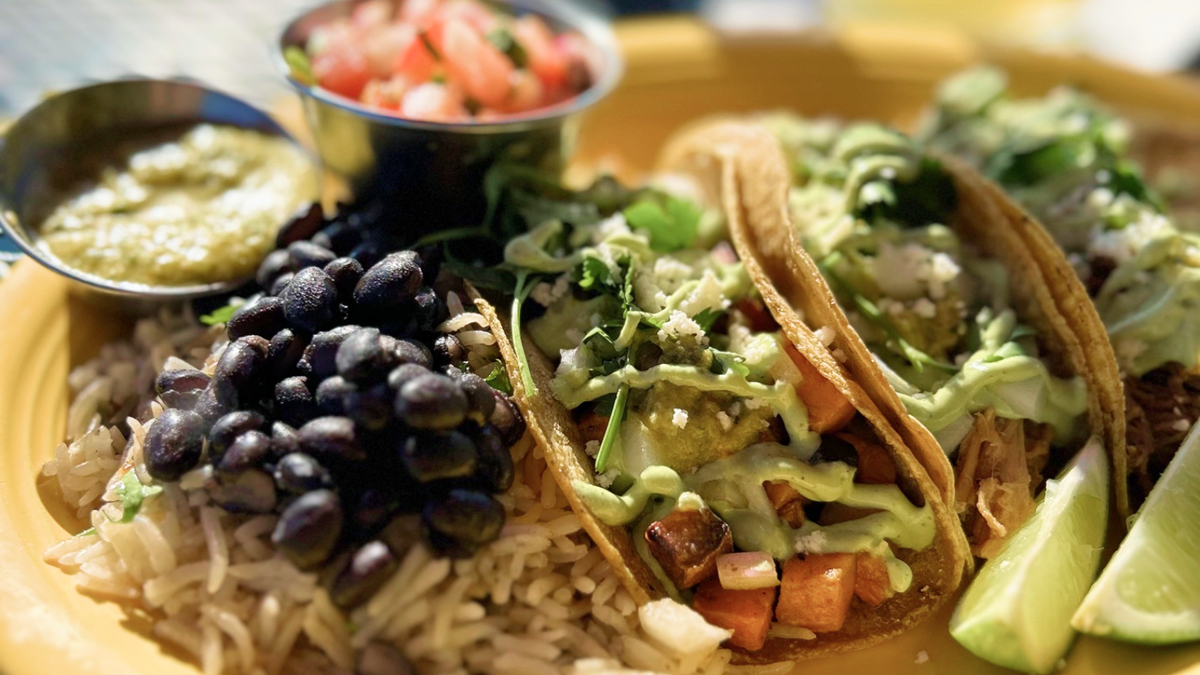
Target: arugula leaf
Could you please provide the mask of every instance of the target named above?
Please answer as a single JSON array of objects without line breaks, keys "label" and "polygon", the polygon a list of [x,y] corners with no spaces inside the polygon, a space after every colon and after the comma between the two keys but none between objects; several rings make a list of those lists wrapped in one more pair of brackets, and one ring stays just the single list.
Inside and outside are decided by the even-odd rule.
[{"label": "arugula leaf", "polygon": [[[702,211],[695,205],[688,201],[669,195],[658,193],[652,193],[624,209],[623,213],[628,223],[632,228],[645,230],[649,232],[651,249],[661,252],[669,252],[685,248],[693,243],[697,235]],[[656,200],[656,194],[662,196]]]},{"label": "arugula leaf", "polygon": [[283,55],[285,62],[289,68],[289,72],[293,79],[305,86],[313,86],[317,83],[317,79],[314,74],[311,67],[311,63],[308,56],[303,49],[296,46],[290,46],[284,49]]},{"label": "arugula leaf", "polygon": [[595,468],[598,473],[603,473],[607,468],[608,458],[619,433],[619,428],[623,420],[630,388],[628,384],[624,383],[619,387],[606,430],[596,457]]},{"label": "arugula leaf", "polygon": [[132,521],[139,511],[145,500],[150,498],[162,492],[163,488],[158,485],[146,486],[140,483],[135,471],[129,470],[122,478],[120,482],[114,489],[123,506],[123,513],[120,519],[113,520],[113,522],[128,523]]},{"label": "arugula leaf", "polygon": [[713,307],[709,307],[696,314],[693,319],[706,334],[724,313],[724,311]]},{"label": "arugula leaf", "polygon": [[513,389],[503,362],[498,359],[494,362],[493,370],[487,376],[485,380],[492,388],[503,393],[511,396],[513,393]]},{"label": "arugula leaf", "polygon": [[202,315],[200,318],[201,323],[211,326],[227,323],[241,305],[241,303],[231,303],[214,310],[209,314]]}]

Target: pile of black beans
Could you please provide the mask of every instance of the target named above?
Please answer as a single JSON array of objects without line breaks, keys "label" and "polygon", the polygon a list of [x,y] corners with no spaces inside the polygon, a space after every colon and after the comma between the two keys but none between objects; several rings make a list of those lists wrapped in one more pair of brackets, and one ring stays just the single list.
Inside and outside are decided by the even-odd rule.
[{"label": "pile of black beans", "polygon": [[350,608],[370,596],[394,571],[398,556],[379,534],[397,516],[419,514],[425,540],[438,556],[468,557],[498,536],[506,514],[494,495],[508,490],[515,476],[509,449],[523,434],[526,426],[512,401],[465,367],[466,348],[453,336],[439,333],[436,326],[448,317],[444,301],[432,287],[441,267],[438,249],[388,251],[370,237],[369,218],[324,218],[318,204],[296,216],[281,232],[277,248],[261,264],[256,281],[264,291],[239,308],[226,325],[229,342],[210,377],[196,370],[164,370],[155,386],[167,409],[148,432],[144,454],[147,470],[157,481],[175,481],[205,460],[214,467],[208,488],[212,500],[230,512],[280,514],[272,539],[276,548],[303,570],[332,569],[330,591],[336,604]]}]

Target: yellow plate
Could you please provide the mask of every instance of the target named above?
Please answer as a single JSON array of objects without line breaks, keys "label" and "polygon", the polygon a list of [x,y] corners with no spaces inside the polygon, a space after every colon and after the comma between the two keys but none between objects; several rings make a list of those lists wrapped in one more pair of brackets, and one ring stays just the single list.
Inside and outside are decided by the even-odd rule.
[{"label": "yellow plate", "polygon": [[[626,84],[586,122],[579,154],[582,163],[621,157],[620,168],[629,175],[648,168],[663,138],[685,121],[708,113],[787,107],[812,115],[882,118],[903,125],[912,122],[938,79],[982,56],[1011,69],[1018,90],[1036,92],[1058,82],[1078,82],[1113,103],[1179,120],[1200,119],[1200,91],[1178,79],[1146,77],[1086,60],[978,49],[952,36],[862,29],[843,32],[837,39],[818,36],[721,39],[696,23],[680,20],[630,22],[619,29],[630,61]],[[38,472],[63,433],[68,397],[66,378],[69,368],[94,354],[100,343],[128,329],[127,324],[69,299],[65,281],[26,260],[0,286],[0,515],[0,673],[7,675],[196,674],[173,650],[149,639],[147,617],[76,594],[71,577],[41,562],[44,549],[86,527],[61,505],[59,495]],[[803,665],[797,672],[813,675],[861,673],[982,674],[1007,672],[973,658],[947,636],[947,613],[876,649]],[[1200,661],[1200,645],[1163,650],[1143,648],[1084,638],[1070,655],[1066,674],[1142,673],[1149,675],[1183,674]]]}]

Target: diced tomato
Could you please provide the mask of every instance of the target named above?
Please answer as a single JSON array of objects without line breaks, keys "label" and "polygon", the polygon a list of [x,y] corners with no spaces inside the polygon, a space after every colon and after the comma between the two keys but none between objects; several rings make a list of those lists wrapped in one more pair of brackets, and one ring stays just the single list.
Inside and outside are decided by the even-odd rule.
[{"label": "diced tomato", "polygon": [[465,94],[484,106],[495,107],[503,106],[507,101],[510,89],[509,76],[513,69],[513,63],[492,44],[488,42],[469,24],[462,20],[452,19],[445,23],[442,48],[444,63],[450,76],[462,86]]},{"label": "diced tomato", "polygon": [[797,393],[808,409],[808,421],[810,429],[819,434],[834,432],[845,426],[856,414],[855,408],[845,396],[839,391],[802,355],[789,343],[784,342],[785,351],[802,374],[802,382],[797,387]]},{"label": "diced tomato", "polygon": [[853,445],[857,451],[858,459],[858,465],[855,475],[855,482],[866,484],[896,484],[897,476],[895,465],[891,457],[885,449],[876,444],[849,433],[842,433],[837,436]]},{"label": "diced tomato", "polygon": [[751,651],[761,649],[765,642],[771,623],[777,588],[772,587],[750,590],[730,590],[722,588],[717,577],[713,577],[698,585],[691,607],[704,617],[710,624],[733,631],[733,635],[728,641],[733,645]]},{"label": "diced tomato", "polygon": [[371,70],[376,76],[385,80],[397,72],[397,66],[401,56],[416,38],[415,30],[408,26],[400,24],[393,24],[372,32],[365,40],[365,51]]},{"label": "diced tomato", "polygon": [[733,303],[732,308],[741,312],[745,318],[747,327],[756,332],[773,332],[779,330],[779,326],[760,299],[754,298],[743,298]]},{"label": "diced tomato", "polygon": [[762,484],[769,499],[782,520],[786,522],[793,528],[798,528],[804,524],[806,518],[804,510],[805,498],[786,481],[767,481]]},{"label": "diced tomato", "polygon": [[386,25],[392,17],[394,6],[390,0],[367,0],[354,7],[351,16],[351,23],[359,31],[364,34],[375,28]]},{"label": "diced tomato", "polygon": [[832,553],[828,554],[809,554],[804,558],[792,558],[784,564],[779,600],[775,613],[777,620],[782,623],[803,627],[816,632],[834,632],[841,629],[846,619],[854,592],[856,575],[856,555],[851,553]]},{"label": "diced tomato", "polygon": [[441,6],[439,16],[445,20],[456,19],[466,22],[482,35],[485,35],[496,26],[496,16],[481,3],[474,0],[450,0]]},{"label": "diced tomato", "polygon": [[364,104],[392,111],[399,111],[402,100],[409,88],[408,81],[402,76],[398,75],[388,80],[378,79],[371,80],[364,89],[360,99]]},{"label": "diced tomato", "polygon": [[555,44],[553,33],[541,18],[533,15],[528,15],[517,19],[513,29],[514,36],[528,56],[528,66],[538,77],[546,89],[553,90],[564,86],[567,74],[567,62]]},{"label": "diced tomato", "polygon": [[885,560],[881,556],[866,552],[859,552],[856,557],[856,570],[854,592],[862,601],[872,606],[878,606],[892,596],[894,592],[892,588]]},{"label": "diced tomato", "polygon": [[399,18],[401,22],[416,26],[421,26],[426,24],[434,17],[440,6],[440,0],[405,0],[400,7]]},{"label": "diced tomato", "polygon": [[398,54],[394,63],[394,70],[397,74],[405,76],[410,82],[422,83],[428,81],[432,76],[437,63],[436,59],[428,49],[425,40],[415,35]]},{"label": "diced tomato", "polygon": [[332,92],[351,98],[357,99],[372,76],[368,61],[361,47],[339,41],[330,44],[312,60],[312,69],[319,85]]},{"label": "diced tomato", "polygon": [[426,83],[415,87],[405,94],[401,103],[400,111],[403,116],[413,119],[444,122],[452,122],[467,119],[469,115],[463,105],[461,97],[453,87],[434,83]]}]

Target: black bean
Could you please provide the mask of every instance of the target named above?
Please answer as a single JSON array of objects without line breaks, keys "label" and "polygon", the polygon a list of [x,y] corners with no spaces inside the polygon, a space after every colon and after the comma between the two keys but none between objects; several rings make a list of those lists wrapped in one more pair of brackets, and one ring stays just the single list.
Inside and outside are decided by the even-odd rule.
[{"label": "black bean", "polygon": [[490,419],[490,423],[497,431],[509,447],[518,442],[525,434],[526,426],[523,418],[519,410],[509,397],[502,392],[494,390],[493,395],[496,404]]},{"label": "black bean", "polygon": [[367,310],[380,311],[391,309],[399,309],[410,302],[417,290],[421,287],[423,278],[415,253],[411,251],[403,251],[388,256],[367,270],[355,288],[354,298],[360,307]]},{"label": "black bean", "polygon": [[422,533],[435,557],[440,557],[456,559],[466,559],[474,557],[481,547],[477,544],[452,538],[429,528],[426,524],[422,523]]},{"label": "black bean", "polygon": [[240,338],[228,345],[216,365],[212,379],[212,386],[218,402],[225,406],[232,408],[247,406],[253,403],[264,384],[269,342],[258,335],[248,335]]},{"label": "black bean", "polygon": [[337,307],[337,291],[332,279],[319,268],[310,267],[299,271],[284,290],[281,296],[287,321],[290,327],[313,334],[322,329],[334,318]]},{"label": "black bean", "polygon": [[346,417],[326,416],[309,421],[298,430],[301,449],[322,463],[328,465],[364,460],[365,454],[356,437],[353,421]]},{"label": "black bean", "polygon": [[433,285],[439,275],[443,260],[442,247],[440,244],[428,244],[415,249],[418,257],[425,284]]},{"label": "black bean", "polygon": [[383,542],[376,540],[365,544],[353,553],[347,565],[335,578],[330,589],[330,596],[335,605],[344,609],[355,607],[373,595],[391,576],[398,566],[396,557],[390,548]]},{"label": "black bean", "polygon": [[357,260],[347,257],[342,257],[332,261],[325,266],[324,270],[333,280],[338,292],[339,300],[343,303],[353,302],[353,292],[364,271],[363,267]]},{"label": "black bean", "polygon": [[[345,256],[357,246],[362,240],[362,233],[345,222],[334,222],[319,233],[327,243],[322,244],[340,256]],[[314,242],[318,240],[314,236]]]},{"label": "black bean", "polygon": [[476,491],[457,489],[453,489],[442,499],[427,504],[422,513],[422,521],[429,529],[461,542],[467,542],[475,544],[486,544],[497,537],[504,523],[505,514],[503,506],[491,496]]},{"label": "black bean", "polygon": [[371,641],[359,652],[355,675],[416,675],[416,671],[406,657],[392,645],[379,641]]},{"label": "black bean", "polygon": [[365,269],[369,269],[382,260],[387,254],[387,247],[376,241],[367,240],[360,243],[349,252],[348,256],[359,261]]},{"label": "black bean", "polygon": [[466,349],[456,335],[446,334],[436,338],[433,344],[432,353],[435,365],[440,366],[450,365],[455,366],[465,361],[467,353]]},{"label": "black bean", "polygon": [[300,448],[299,438],[297,430],[292,426],[280,421],[275,421],[271,427],[271,456],[276,459],[294,452],[299,452]]},{"label": "black bean", "polygon": [[316,390],[314,399],[318,413],[322,415],[344,416],[350,404],[350,399],[357,395],[358,389],[356,385],[340,376],[334,376],[323,380]]},{"label": "black bean", "polygon": [[278,498],[272,477],[262,470],[249,469],[233,473],[223,472],[214,475],[214,483],[209,492],[211,498],[225,510],[236,513],[270,513],[276,508]]},{"label": "black bean", "polygon": [[304,494],[288,505],[280,516],[271,538],[277,549],[302,570],[311,570],[325,562],[333,552],[341,535],[343,524],[343,514],[340,502],[336,494],[329,490],[318,490]]},{"label": "black bean", "polygon": [[274,250],[266,256],[258,268],[256,275],[256,282],[262,289],[269,289],[280,276],[293,271],[291,260],[285,250]]},{"label": "black bean", "polygon": [[422,331],[433,332],[439,324],[448,317],[446,306],[431,287],[426,286],[421,288],[414,294],[413,305],[413,310],[417,320],[418,326]]},{"label": "black bean", "polygon": [[462,423],[468,410],[468,401],[461,387],[452,379],[442,375],[430,374],[418,377],[408,381],[400,388],[395,401],[395,410],[397,417],[413,428],[422,429],[452,429]]},{"label": "black bean", "polygon": [[287,327],[281,299],[273,296],[263,296],[240,307],[232,316],[226,327],[228,338],[232,341],[248,335],[256,335],[269,340],[278,332]]},{"label": "black bean", "polygon": [[345,415],[351,418],[359,427],[371,431],[378,431],[386,427],[393,417],[393,408],[394,394],[388,387],[386,383],[381,382],[364,388],[360,388],[345,401]]},{"label": "black bean", "polygon": [[836,436],[822,436],[820,445],[810,458],[809,463],[815,464],[838,461],[843,462],[853,467],[858,467],[858,453],[852,444]]},{"label": "black bean", "polygon": [[515,468],[508,447],[499,432],[489,426],[481,429],[474,437],[479,457],[476,475],[476,480],[482,490],[493,493],[504,493],[512,486],[515,475]]},{"label": "black bean", "polygon": [[401,458],[408,473],[418,482],[425,483],[437,480],[467,478],[475,472],[478,465],[478,452],[473,441],[459,430],[439,433],[427,433],[415,434],[405,439],[402,449]]},{"label": "black bean", "polygon": [[412,363],[405,363],[390,371],[387,382],[390,389],[394,391],[399,391],[403,384],[416,377],[431,373],[428,369],[420,364]]},{"label": "black bean", "polygon": [[420,332],[417,318],[402,310],[393,310],[385,313],[387,318],[381,320],[378,313],[366,312],[356,312],[364,318],[364,322],[379,327],[382,333],[399,339],[408,339],[416,337]]},{"label": "black bean", "polygon": [[167,409],[156,419],[147,433],[145,441],[144,460],[148,472],[154,479],[169,482],[175,482],[186,473],[197,466],[202,456],[204,444],[204,420],[194,412],[176,409]]},{"label": "black bean", "polygon": [[298,271],[310,267],[316,267],[323,268],[337,257],[331,250],[309,241],[295,241],[287,247],[288,254],[292,262],[293,268]]},{"label": "black bean", "polygon": [[187,368],[182,369],[164,370],[156,379],[155,386],[156,392],[169,407],[190,409],[194,407],[209,384],[210,380],[209,376],[198,370]]},{"label": "black bean", "polygon": [[336,357],[338,349],[343,341],[350,335],[357,331],[360,327],[356,325],[344,325],[314,335],[305,353],[303,360],[308,362],[311,374],[316,382],[337,374]]},{"label": "black bean", "polygon": [[221,417],[231,411],[231,407],[222,404],[217,398],[214,389],[210,384],[200,395],[195,405],[192,409],[201,416],[206,425],[211,425]]},{"label": "black bean", "polygon": [[395,355],[386,352],[380,339],[381,335],[377,328],[362,328],[349,335],[340,345],[336,354],[335,361],[339,375],[353,382],[364,382],[377,381],[386,377],[389,363],[395,359]]},{"label": "black bean", "polygon": [[422,342],[405,339],[397,339],[394,348],[398,359],[397,363],[411,363],[419,365],[427,369],[432,369],[434,364],[433,361],[432,352]]},{"label": "black bean", "polygon": [[270,340],[268,359],[273,380],[279,380],[287,377],[293,373],[308,346],[308,342],[305,336],[299,335],[290,328],[284,328],[276,333]]},{"label": "black bean", "polygon": [[323,210],[319,202],[314,202],[309,205],[299,208],[278,232],[276,239],[276,249],[284,249],[294,242],[310,239],[316,232],[320,230],[324,223]]},{"label": "black bean", "polygon": [[285,455],[277,461],[274,471],[274,479],[279,490],[285,493],[297,495],[321,489],[331,489],[334,485],[332,476],[328,470],[313,458],[305,453],[293,452]]},{"label": "black bean", "polygon": [[228,447],[226,451],[221,457],[216,467],[220,472],[233,473],[259,467],[270,458],[272,450],[271,438],[266,434],[257,430],[252,430],[239,435]]},{"label": "black bean", "polygon": [[492,393],[493,389],[484,379],[473,373],[468,372],[461,375],[457,380],[459,386],[467,397],[468,403],[468,417],[479,424],[486,424],[490,419],[496,406],[495,398]]},{"label": "black bean", "polygon": [[274,392],[275,413],[278,418],[292,426],[300,426],[316,415],[317,408],[313,394],[308,387],[307,378],[302,376],[294,376],[283,380],[276,384]]},{"label": "black bean", "polygon": [[241,410],[228,413],[215,421],[209,433],[209,450],[210,458],[215,462],[219,462],[229,448],[238,437],[249,431],[261,429],[265,423],[265,418],[259,412],[247,410]]},{"label": "black bean", "polygon": [[276,297],[281,296],[283,292],[295,276],[294,272],[289,271],[280,275],[271,283],[270,287],[269,294]]}]

